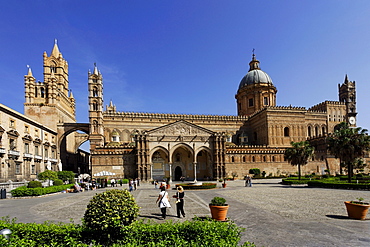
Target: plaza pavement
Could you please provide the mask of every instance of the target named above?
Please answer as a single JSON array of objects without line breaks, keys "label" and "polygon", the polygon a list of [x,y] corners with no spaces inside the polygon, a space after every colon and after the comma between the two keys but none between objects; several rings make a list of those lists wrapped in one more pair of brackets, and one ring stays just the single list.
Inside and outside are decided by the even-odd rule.
[{"label": "plaza pavement", "polygon": [[[279,184],[280,179],[265,180],[253,180],[253,187],[244,187],[244,180],[229,181],[226,188],[222,188],[218,182],[218,189],[195,191],[186,191],[185,206],[186,218],[177,218],[174,200],[172,200],[172,207],[168,211],[167,220],[180,221],[188,220],[196,216],[201,217],[210,216],[208,205],[213,196],[220,196],[225,198],[230,206],[228,214],[228,218],[233,221],[239,226],[246,229],[242,234],[242,242],[248,241],[253,242],[258,246],[347,246],[370,246],[370,219],[362,221],[348,219],[344,204],[344,200],[351,200],[362,197],[370,201],[370,191],[338,190],[309,188],[304,186],[285,186]],[[0,216],[16,217],[18,222],[31,222],[42,223],[46,221],[80,223],[87,205],[92,196],[111,187],[80,193],[61,193],[43,197],[24,199],[0,199]],[[149,219],[159,222],[164,222],[160,216],[160,211],[155,202],[159,192],[153,185],[142,183],[137,190],[132,192],[140,208],[140,219]],[[175,194],[175,190],[169,190],[170,197]],[[119,189],[127,188],[127,185],[115,187]]]}]

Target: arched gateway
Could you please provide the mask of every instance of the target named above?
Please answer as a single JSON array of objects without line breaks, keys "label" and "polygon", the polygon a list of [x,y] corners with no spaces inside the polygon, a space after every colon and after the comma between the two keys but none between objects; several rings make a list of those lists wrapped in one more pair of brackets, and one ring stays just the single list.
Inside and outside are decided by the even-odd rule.
[{"label": "arched gateway", "polygon": [[[85,142],[89,140],[89,133],[90,125],[87,123],[61,123],[57,125],[58,144],[62,166],[62,170],[68,170],[73,171],[77,173],[90,173],[89,162],[89,153],[79,150],[80,145]],[[75,131],[80,131],[85,133],[79,133]]]}]

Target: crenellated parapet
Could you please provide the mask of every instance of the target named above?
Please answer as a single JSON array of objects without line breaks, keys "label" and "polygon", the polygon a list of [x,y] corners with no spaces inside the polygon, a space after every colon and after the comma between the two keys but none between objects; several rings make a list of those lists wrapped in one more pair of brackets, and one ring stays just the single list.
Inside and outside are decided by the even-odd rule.
[{"label": "crenellated parapet", "polygon": [[283,148],[274,148],[270,147],[267,145],[245,145],[247,146],[239,145],[234,145],[236,146],[231,146],[227,147],[226,152],[226,154],[281,154],[285,152],[285,149]]},{"label": "crenellated parapet", "polygon": [[309,111],[317,111],[326,112],[327,107],[330,106],[342,106],[346,104],[344,102],[334,101],[324,101],[309,108]]},{"label": "crenellated parapet", "polygon": [[178,120],[182,119],[189,120],[196,120],[219,121],[246,121],[250,118],[246,116],[218,115],[207,115],[179,114],[157,113],[132,112],[118,112],[106,111],[104,112],[103,113],[104,117],[116,117],[133,118],[154,119],[152,118],[159,119],[169,119]]},{"label": "crenellated parapet", "polygon": [[91,154],[109,155],[122,154],[130,154],[133,150],[133,146],[131,145],[127,145],[123,146],[100,146],[96,147],[94,151],[91,152]]},{"label": "crenellated parapet", "polygon": [[291,106],[267,106],[257,111],[250,116],[251,117],[252,117],[259,114],[259,113],[270,110],[288,110],[303,111],[307,111],[305,107]]}]

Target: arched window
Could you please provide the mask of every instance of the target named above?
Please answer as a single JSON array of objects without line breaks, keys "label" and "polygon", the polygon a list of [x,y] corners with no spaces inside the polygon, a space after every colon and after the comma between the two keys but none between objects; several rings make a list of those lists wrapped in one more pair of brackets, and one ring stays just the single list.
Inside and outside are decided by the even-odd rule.
[{"label": "arched window", "polygon": [[244,155],[242,159],[244,163],[245,161],[246,163],[246,157]]},{"label": "arched window", "polygon": [[40,88],[41,94],[41,98],[44,98],[45,96],[45,91],[43,87]]},{"label": "arched window", "polygon": [[94,101],[93,104],[93,111],[97,111],[98,109],[98,105],[96,101]]},{"label": "arched window", "polygon": [[94,120],[93,123],[93,132],[96,133],[98,132],[98,121]]},{"label": "arched window", "polygon": [[235,160],[233,156],[231,158],[231,162],[235,162]]},{"label": "arched window", "polygon": [[284,129],[284,135],[285,137],[289,137],[289,129],[290,128],[286,127]]},{"label": "arched window", "polygon": [[326,132],[326,130],[324,126],[322,128],[322,135],[325,136]]},{"label": "arched window", "polygon": [[263,162],[266,162],[266,156],[263,156]]},{"label": "arched window", "polygon": [[319,136],[318,129],[317,125],[315,128],[315,135],[316,137]]},{"label": "arched window", "polygon": [[312,137],[311,128],[311,126],[308,126],[308,137]]},{"label": "arched window", "polygon": [[275,156],[272,156],[272,161],[275,162]]},{"label": "arched window", "polygon": [[180,153],[176,153],[175,158],[176,162],[180,162],[181,161],[181,157]]},{"label": "arched window", "polygon": [[98,91],[97,87],[93,87],[93,97],[97,97],[98,95]]},{"label": "arched window", "polygon": [[119,134],[115,129],[112,133],[112,142],[120,142],[120,139]]},{"label": "arched window", "polygon": [[255,156],[252,156],[252,162],[255,162]]}]

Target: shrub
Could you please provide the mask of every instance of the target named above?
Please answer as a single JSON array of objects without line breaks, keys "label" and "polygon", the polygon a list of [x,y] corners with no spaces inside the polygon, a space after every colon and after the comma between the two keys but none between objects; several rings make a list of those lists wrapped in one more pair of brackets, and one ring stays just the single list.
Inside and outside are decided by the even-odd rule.
[{"label": "shrub", "polygon": [[259,175],[261,174],[259,173],[261,173],[259,168],[251,168],[249,171],[250,174]]},{"label": "shrub", "polygon": [[122,183],[124,184],[128,184],[129,183],[129,179],[122,179]]},{"label": "shrub", "polygon": [[112,189],[99,194],[96,194],[90,201],[84,214],[83,223],[85,227],[93,232],[103,232],[103,234],[100,233],[99,235],[104,235],[109,238],[118,234],[121,227],[126,226],[132,223],[138,216],[139,208],[134,198],[131,193],[126,190]]},{"label": "shrub", "polygon": [[54,186],[58,186],[63,185],[63,181],[59,179],[56,179],[52,182],[55,182],[53,184]]},{"label": "shrub", "polygon": [[221,197],[214,197],[211,201],[211,203],[209,204],[216,206],[225,206],[226,204],[226,199],[225,199]]},{"label": "shrub", "polygon": [[57,173],[58,179],[62,180],[63,182],[67,181],[71,184],[75,182],[75,178],[74,180],[75,175],[73,171],[58,171]]},{"label": "shrub", "polygon": [[51,170],[47,170],[38,174],[38,179],[43,180],[53,180],[58,179],[57,172]]},{"label": "shrub", "polygon": [[30,181],[27,186],[27,188],[40,188],[42,187],[42,183],[39,181]]}]

